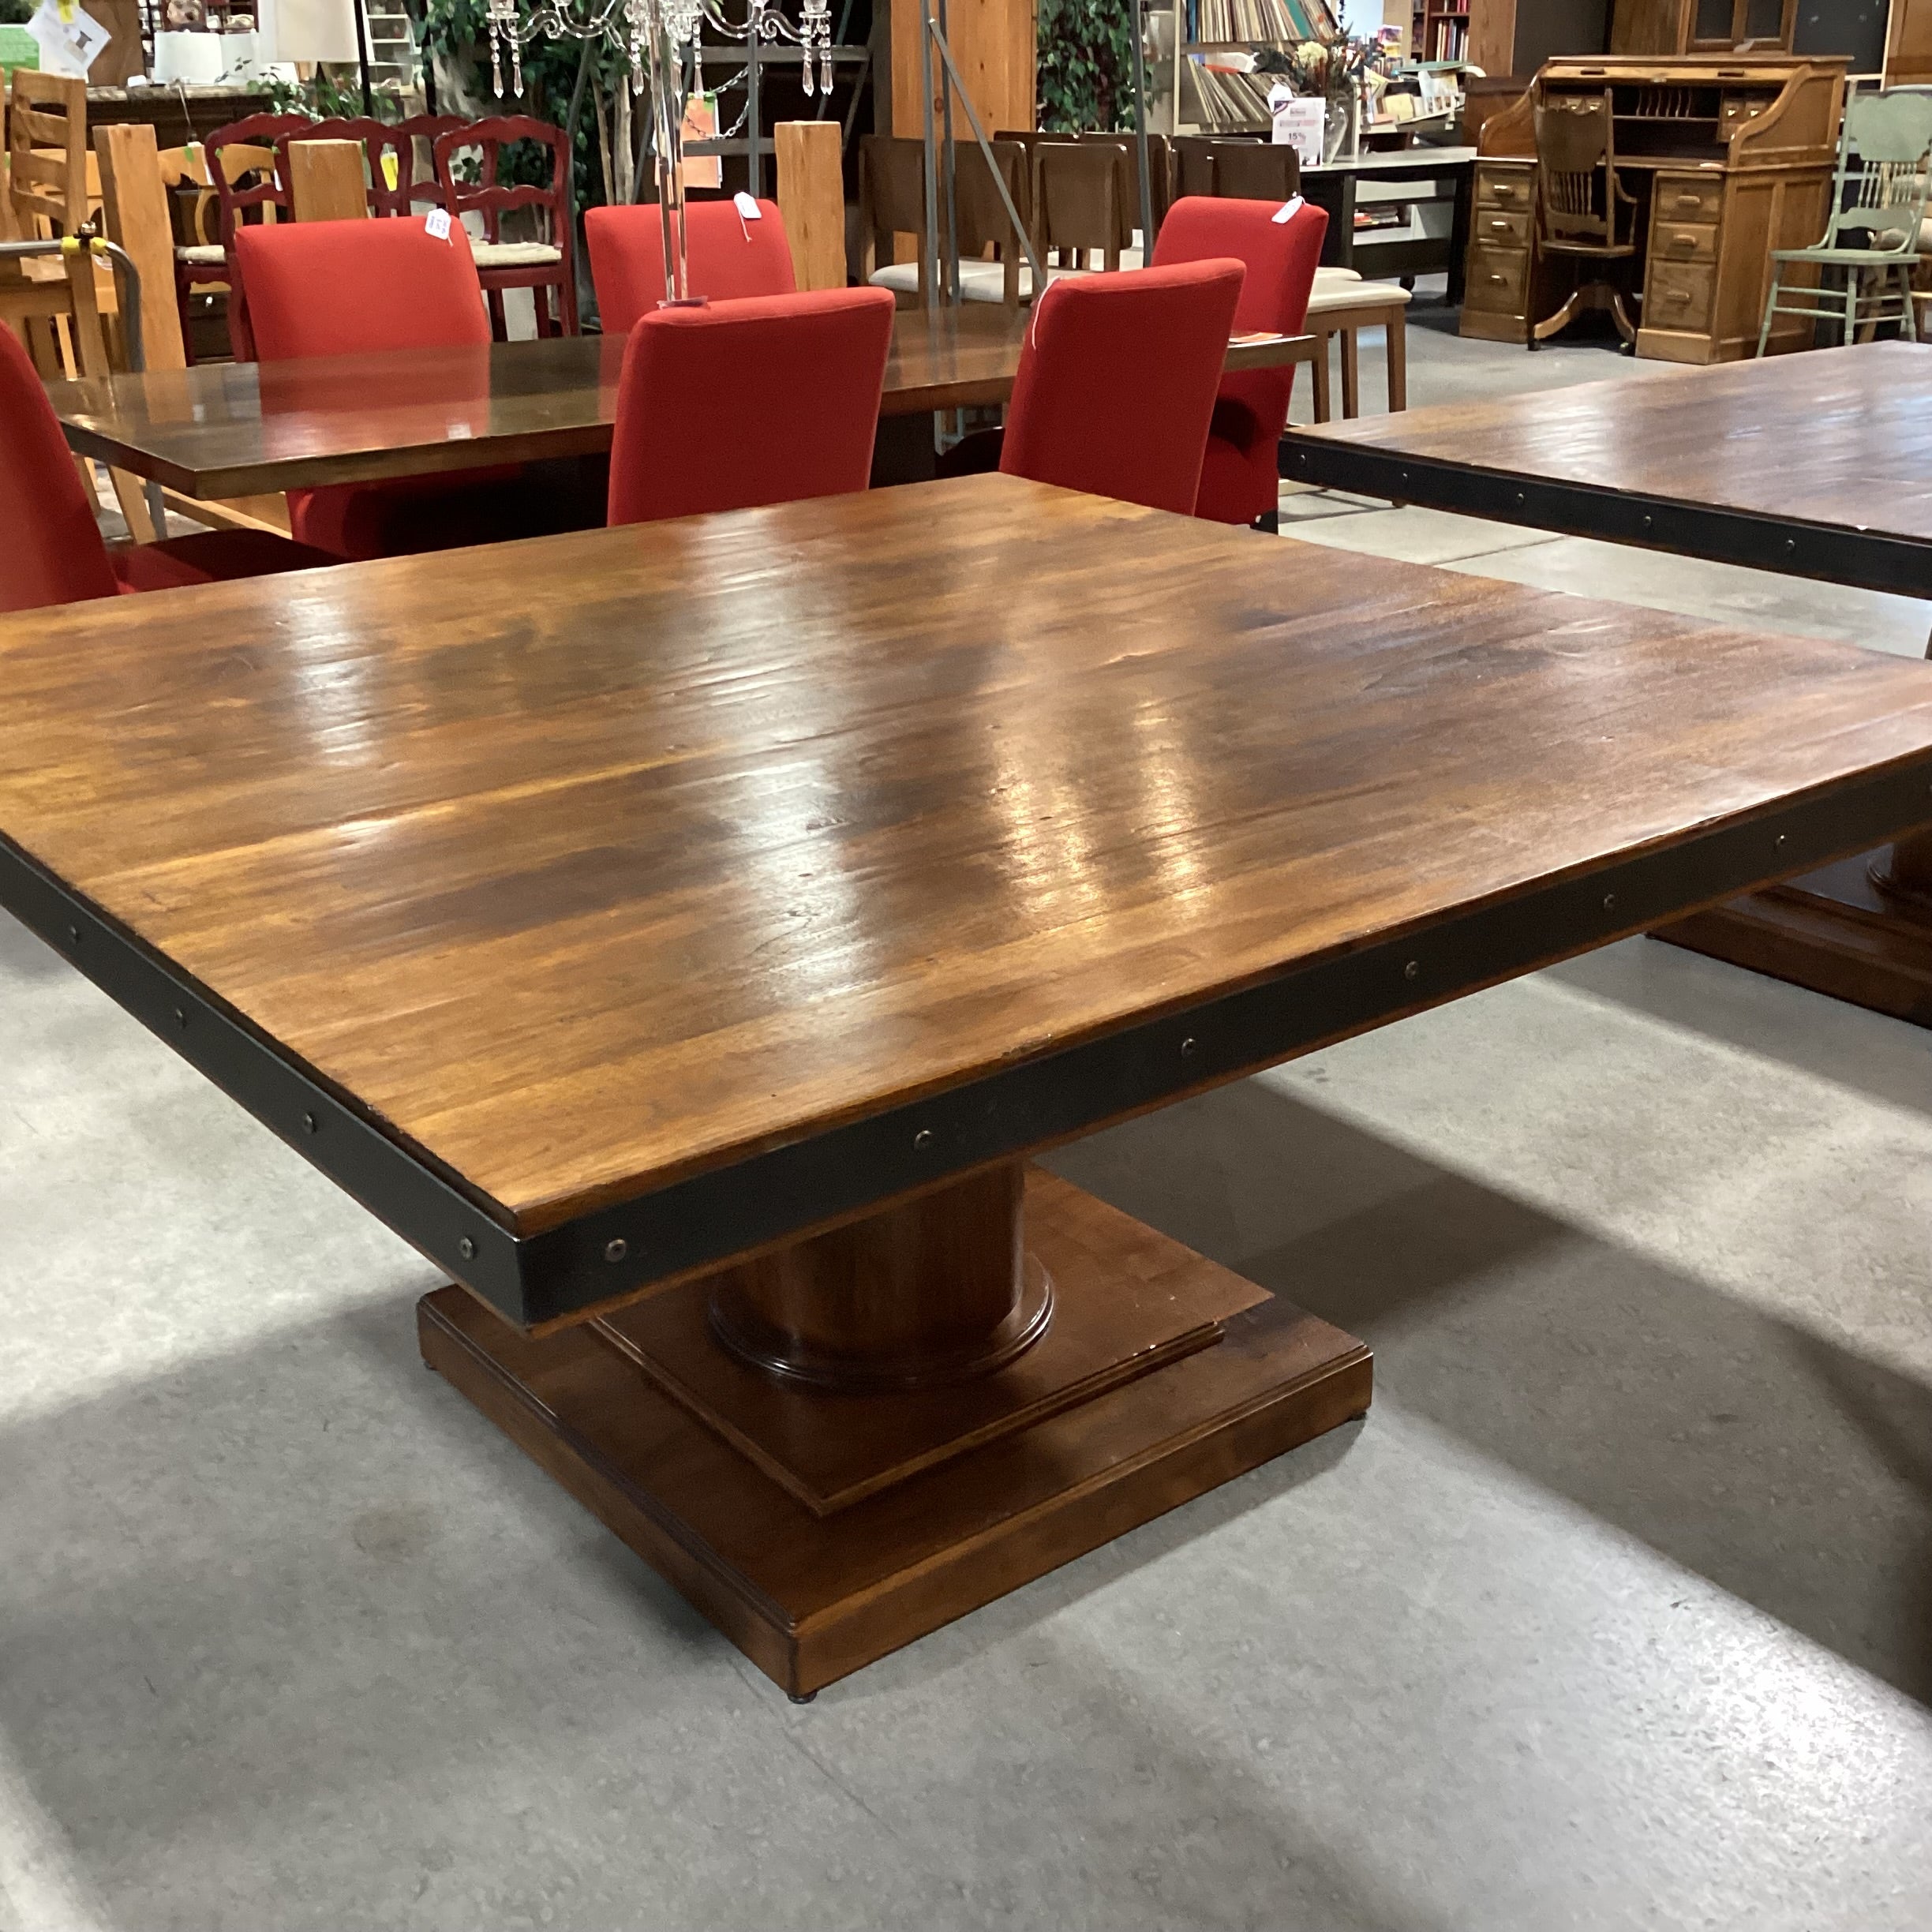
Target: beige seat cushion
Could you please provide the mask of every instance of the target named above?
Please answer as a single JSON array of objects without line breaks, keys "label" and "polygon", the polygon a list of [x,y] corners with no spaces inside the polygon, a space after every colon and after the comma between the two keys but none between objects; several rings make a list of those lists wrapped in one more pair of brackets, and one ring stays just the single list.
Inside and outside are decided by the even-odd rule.
[{"label": "beige seat cushion", "polygon": [[494,243],[472,242],[472,253],[478,269],[523,268],[560,263],[562,258],[560,249],[552,245],[533,242]]},{"label": "beige seat cushion", "polygon": [[1363,279],[1359,271],[1353,268],[1335,266],[1319,266],[1315,272],[1314,286],[1317,288],[1333,286],[1339,283],[1359,283]]},{"label": "beige seat cushion", "polygon": [[[1005,301],[1005,271],[1002,264],[975,260],[960,264],[960,294],[962,301],[979,303],[998,303]],[[888,288],[899,294],[917,294],[918,274],[916,264],[904,263],[887,265],[875,270],[868,279],[871,285]],[[1020,301],[1029,302],[1032,298],[1031,268],[1023,262],[1019,268],[1018,282]],[[1049,266],[1045,271],[1050,283],[1061,278],[1089,271]]]},{"label": "beige seat cushion", "polygon": [[193,266],[223,266],[226,261],[225,250],[219,245],[177,245],[174,254],[178,261]]},{"label": "beige seat cushion", "polygon": [[1310,317],[1331,313],[1371,309],[1398,309],[1409,304],[1410,294],[1397,283],[1358,280],[1353,283],[1324,285],[1318,283],[1312,294],[1307,311]]}]

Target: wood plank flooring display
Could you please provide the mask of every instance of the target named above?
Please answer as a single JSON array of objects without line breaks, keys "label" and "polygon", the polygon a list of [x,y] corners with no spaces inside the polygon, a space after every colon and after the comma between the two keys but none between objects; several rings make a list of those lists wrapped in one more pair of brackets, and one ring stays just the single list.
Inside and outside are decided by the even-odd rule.
[{"label": "wood plank flooring display", "polygon": [[[1932,595],[1932,345],[1890,342],[1675,372],[1650,382],[1616,381],[1293,431],[1283,443],[1282,473],[1297,480],[1528,526],[1918,597]],[[1848,859],[1659,931],[1656,936],[1924,1025],[1932,1025],[1932,839],[1915,838]]]},{"label": "wood plank flooring display", "polygon": [[0,899],[123,1005],[448,1274],[418,1317],[425,1358],[797,1696],[1367,1409],[1369,1355],[1356,1340],[1027,1164],[1038,1150],[1932,820],[1932,669],[1846,648],[1762,636],[1289,543],[996,476],[80,605],[0,620]]}]

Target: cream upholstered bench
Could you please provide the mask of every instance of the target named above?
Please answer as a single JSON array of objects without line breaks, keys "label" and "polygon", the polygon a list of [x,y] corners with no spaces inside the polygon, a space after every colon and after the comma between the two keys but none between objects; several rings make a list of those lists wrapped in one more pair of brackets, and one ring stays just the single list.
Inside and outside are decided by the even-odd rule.
[{"label": "cream upholstered bench", "polygon": [[1359,414],[1358,331],[1363,328],[1383,327],[1386,328],[1388,408],[1391,413],[1406,409],[1406,310],[1410,294],[1395,283],[1365,280],[1355,270],[1336,268],[1318,268],[1307,313],[1306,330],[1317,339],[1315,375],[1315,421],[1324,423],[1331,418],[1327,345],[1333,336],[1340,336],[1343,416],[1352,419]]}]

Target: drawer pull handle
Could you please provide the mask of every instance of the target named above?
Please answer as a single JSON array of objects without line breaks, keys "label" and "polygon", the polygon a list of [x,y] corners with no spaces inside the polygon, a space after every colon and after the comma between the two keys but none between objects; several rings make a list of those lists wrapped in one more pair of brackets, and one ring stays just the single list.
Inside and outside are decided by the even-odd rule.
[{"label": "drawer pull handle", "polygon": [[1694,253],[1697,248],[1698,238],[1692,234],[1680,233],[1672,238],[1673,246],[1683,252]]},{"label": "drawer pull handle", "polygon": [[1676,198],[1676,204],[1681,210],[1695,210],[1702,206],[1701,198],[1693,194],[1679,194]]},{"label": "drawer pull handle", "polygon": [[1668,292],[1667,299],[1674,304],[1687,304],[1692,299],[1690,292],[1684,290],[1676,290]]}]

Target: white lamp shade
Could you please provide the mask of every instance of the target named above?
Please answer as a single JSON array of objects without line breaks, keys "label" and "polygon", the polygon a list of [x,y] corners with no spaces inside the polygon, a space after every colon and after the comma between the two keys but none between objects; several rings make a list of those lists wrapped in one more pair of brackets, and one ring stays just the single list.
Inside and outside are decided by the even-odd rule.
[{"label": "white lamp shade", "polygon": [[257,36],[262,62],[353,62],[358,58],[353,0],[260,0],[257,13]]}]

